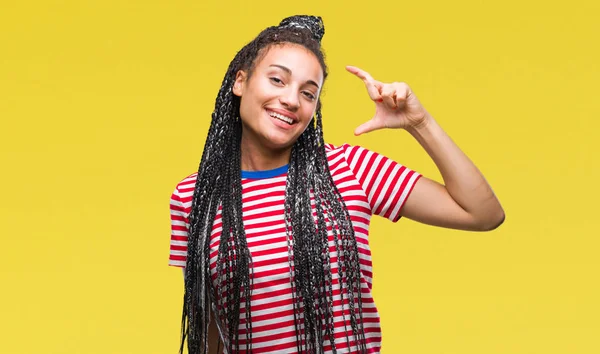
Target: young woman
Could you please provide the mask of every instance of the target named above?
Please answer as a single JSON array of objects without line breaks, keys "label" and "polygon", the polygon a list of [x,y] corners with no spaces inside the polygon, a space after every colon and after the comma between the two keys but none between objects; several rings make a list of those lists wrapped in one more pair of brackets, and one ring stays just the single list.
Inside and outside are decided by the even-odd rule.
[{"label": "young woman", "polygon": [[368,239],[369,219],[374,213],[396,221],[402,216],[428,224],[457,229],[486,231],[497,227],[504,221],[504,212],[492,190],[476,167],[450,139],[420,103],[410,87],[403,83],[381,83],[356,66],[346,69],[363,81],[376,108],[374,117],[356,129],[355,135],[387,127],[405,129],[423,146],[440,170],[446,185],[441,185],[381,155],[358,146],[333,146],[323,141],[320,93],[328,73],[319,43],[325,31],[320,17],[294,16],[282,21],[279,26],[267,28],[241,50],[231,62],[219,92],[198,172],[187,177],[178,184],[171,198],[172,227],[170,265],[184,267],[185,283],[181,353],[187,338],[189,354],[213,352],[222,352],[285,353],[348,353],[378,353],[381,347],[379,316],[371,295],[372,268]]}]

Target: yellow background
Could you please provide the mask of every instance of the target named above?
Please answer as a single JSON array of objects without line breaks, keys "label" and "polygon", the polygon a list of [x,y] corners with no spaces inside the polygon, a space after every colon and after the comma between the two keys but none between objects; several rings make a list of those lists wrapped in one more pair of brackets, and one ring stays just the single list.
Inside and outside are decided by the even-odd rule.
[{"label": "yellow background", "polygon": [[331,73],[323,97],[326,141],[359,144],[386,155],[434,179],[441,178],[434,165],[415,140],[403,131],[382,131],[355,138],[351,131],[373,114],[373,107],[361,82],[343,70],[346,64],[362,67],[381,81],[406,81],[435,118],[484,173],[506,210],[506,223],[491,233],[472,233],[434,228],[403,219],[397,225],[377,217],[371,235],[375,266],[374,295],[381,314],[384,353],[504,354],[600,353],[600,317],[598,212],[599,94],[600,76],[598,47],[600,4],[596,1],[394,1],[364,2],[200,1],[2,1],[0,7],[0,221],[2,241],[0,263],[0,353],[177,353],[182,297],[182,272],[167,266],[169,243],[169,196],[178,181],[197,169],[215,97],[226,69],[234,54],[262,29],[298,12],[322,15],[326,26],[324,44]]}]

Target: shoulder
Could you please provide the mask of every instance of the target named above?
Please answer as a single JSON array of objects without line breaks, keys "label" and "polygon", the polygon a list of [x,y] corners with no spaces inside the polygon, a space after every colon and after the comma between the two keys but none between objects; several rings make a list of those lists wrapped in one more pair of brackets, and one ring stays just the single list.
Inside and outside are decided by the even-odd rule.
[{"label": "shoulder", "polygon": [[325,143],[324,147],[328,158],[331,158],[331,156],[335,156],[341,154],[347,155],[352,152],[358,149],[363,149],[359,146],[352,145],[345,143],[344,144],[337,146],[329,143]]},{"label": "shoulder", "polygon": [[327,143],[325,145],[325,149],[329,162],[336,161],[342,157],[347,163],[351,165],[355,165],[362,162],[367,155],[377,154],[376,153],[358,145],[353,145],[345,143],[341,145],[337,146]]},{"label": "shoulder", "polygon": [[329,152],[344,150],[348,148],[353,147],[349,144],[345,143],[339,146],[329,143],[325,143],[324,145],[326,152],[331,153]]},{"label": "shoulder", "polygon": [[174,195],[181,197],[185,196],[186,194],[193,193],[197,177],[197,172],[195,172],[191,174],[182,179],[177,183],[173,192],[173,196]]},{"label": "shoulder", "polygon": [[336,165],[342,161],[347,161],[348,155],[347,150],[354,148],[348,144],[343,144],[339,146],[336,146],[332,144],[327,143],[324,145],[326,156],[327,156],[328,164],[332,167]]}]

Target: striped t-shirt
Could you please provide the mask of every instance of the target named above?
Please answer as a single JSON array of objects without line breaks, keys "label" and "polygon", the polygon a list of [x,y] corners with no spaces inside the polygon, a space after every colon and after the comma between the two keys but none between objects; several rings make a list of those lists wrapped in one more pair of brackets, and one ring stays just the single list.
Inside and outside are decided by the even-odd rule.
[{"label": "striped t-shirt", "polygon": [[[273,170],[253,172],[242,171],[242,194],[243,222],[253,266],[253,286],[251,300],[252,328],[252,348],[254,353],[297,353],[287,242],[284,219],[284,202],[287,165]],[[369,353],[378,353],[381,348],[381,332],[379,316],[371,294],[373,272],[368,236],[371,215],[376,214],[397,222],[400,218],[400,211],[420,175],[390,159],[361,147],[346,144],[339,147],[327,144],[326,149],[329,166],[334,182],[341,194],[349,212],[357,241],[360,260],[364,331]],[[171,236],[169,265],[185,268],[187,252],[188,220],[197,172],[180,181],[173,193],[170,201],[171,221]],[[348,352],[345,329],[352,345],[352,335],[348,317],[339,316],[334,318],[336,345],[337,352]],[[221,211],[217,212],[210,241],[211,253],[210,267],[215,281],[216,261],[221,230]],[[334,278],[333,286],[335,303],[340,304],[340,292],[337,274],[332,274]],[[245,317],[241,311],[240,326],[240,342],[245,349]],[[324,350],[330,353],[330,343],[327,339]],[[334,248],[330,255],[332,260],[337,259]],[[330,232],[330,244],[335,243]],[[340,306],[335,306],[334,311],[339,312]],[[337,268],[336,262],[332,262],[332,268]]]}]

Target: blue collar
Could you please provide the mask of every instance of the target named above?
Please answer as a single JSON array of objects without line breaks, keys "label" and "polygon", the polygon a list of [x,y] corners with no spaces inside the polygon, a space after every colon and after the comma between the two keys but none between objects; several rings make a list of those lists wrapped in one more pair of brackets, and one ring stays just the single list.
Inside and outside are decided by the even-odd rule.
[{"label": "blue collar", "polygon": [[275,177],[287,172],[288,170],[288,164],[274,169],[269,170],[255,171],[249,171],[241,170],[241,178],[258,179],[263,179]]}]

